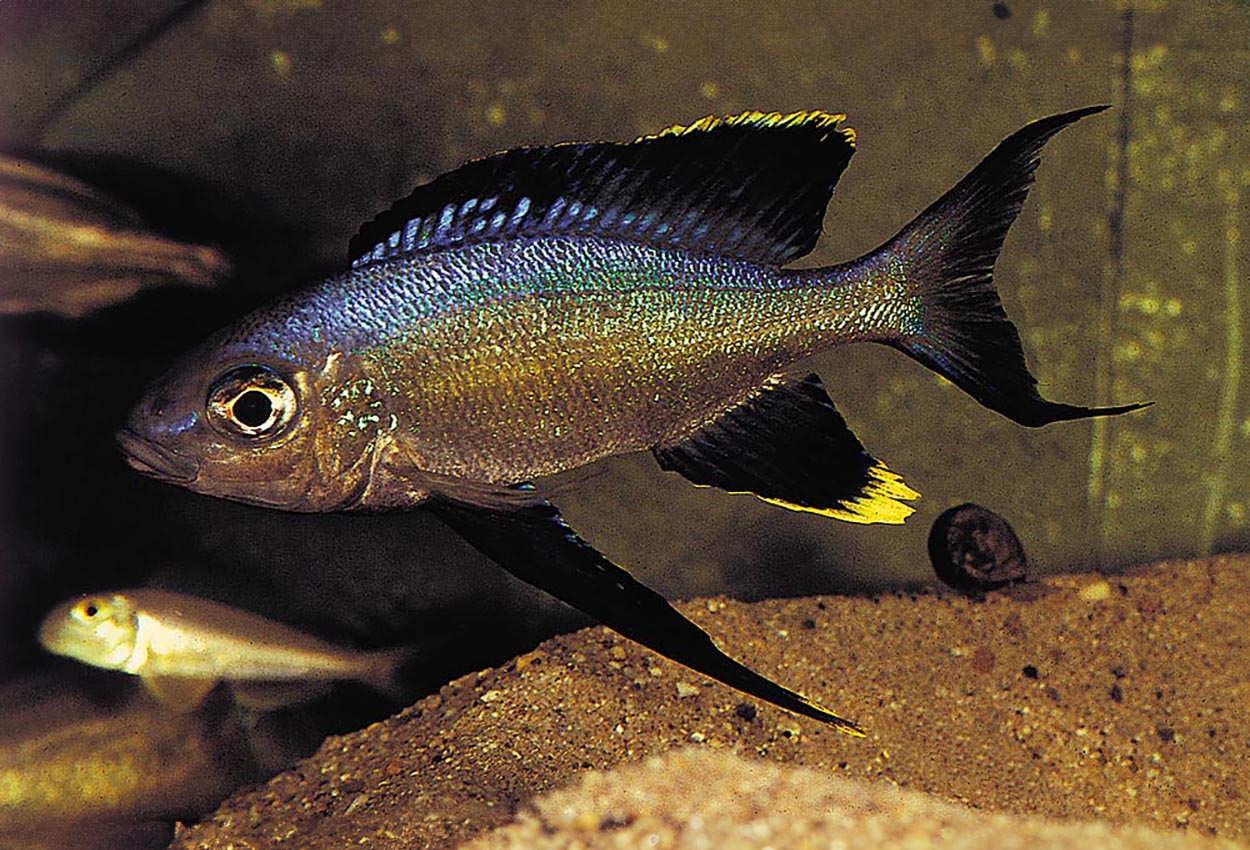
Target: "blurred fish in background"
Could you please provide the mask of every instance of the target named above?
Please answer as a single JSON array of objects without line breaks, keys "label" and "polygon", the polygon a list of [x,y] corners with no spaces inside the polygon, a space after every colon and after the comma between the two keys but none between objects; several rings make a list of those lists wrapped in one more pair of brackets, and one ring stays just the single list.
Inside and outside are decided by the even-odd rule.
[{"label": "blurred fish in background", "polygon": [[39,640],[46,650],[90,665],[139,676],[146,688],[165,704],[181,709],[199,705],[218,682],[228,682],[242,703],[255,708],[278,707],[317,696],[332,680],[356,680],[400,702],[412,693],[402,685],[401,667],[417,653],[408,647],[368,652],[337,646],[275,621],[240,609],[190,595],[150,588],[82,595],[52,608],[40,625]]},{"label": "blurred fish in background", "polygon": [[137,213],[119,201],[74,178],[26,159],[0,156],[0,312],[8,314],[43,312],[74,318],[129,299],[144,288],[166,285],[212,287],[229,277],[232,263],[216,248],[170,239],[148,228]]},{"label": "blurred fish in background", "polygon": [[263,778],[263,763],[249,742],[248,720],[223,692],[194,712],[174,713],[140,694],[87,682],[73,686],[43,676],[9,682],[0,688],[0,847],[46,850],[165,846],[172,834],[173,823],[209,810],[239,784]]}]

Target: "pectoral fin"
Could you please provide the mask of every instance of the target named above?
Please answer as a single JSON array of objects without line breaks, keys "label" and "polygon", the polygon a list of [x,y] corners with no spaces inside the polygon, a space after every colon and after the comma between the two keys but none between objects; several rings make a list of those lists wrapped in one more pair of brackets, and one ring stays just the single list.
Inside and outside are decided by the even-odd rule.
[{"label": "pectoral fin", "polygon": [[209,678],[198,678],[163,676],[142,676],[142,682],[146,690],[161,703],[173,711],[183,713],[191,711],[201,705],[217,684],[217,680]]},{"label": "pectoral fin", "polygon": [[678,441],[655,447],[652,452],[663,469],[680,473],[695,484],[717,487],[732,493],[752,493],[763,500],[796,510],[808,511],[858,523],[902,523],[914,510],[903,501],[919,497],[899,476],[867,453],[830,401],[819,378],[813,374],[801,379],[774,376],[754,395]]},{"label": "pectoral fin", "polygon": [[491,511],[509,512],[546,503],[544,498],[533,485],[527,483],[509,487],[427,473],[423,473],[431,493],[432,499],[439,503],[456,504],[467,507]]},{"label": "pectoral fin", "polygon": [[721,652],[706,633],[683,616],[663,598],[604,557],[580,537],[563,521],[555,507],[546,501],[511,511],[491,511],[445,501],[433,505],[438,515],[472,545],[519,578],[534,585],[595,618],[625,636],[673,660],[757,698],[830,725],[855,737],[864,735],[854,723],[756,673]]}]

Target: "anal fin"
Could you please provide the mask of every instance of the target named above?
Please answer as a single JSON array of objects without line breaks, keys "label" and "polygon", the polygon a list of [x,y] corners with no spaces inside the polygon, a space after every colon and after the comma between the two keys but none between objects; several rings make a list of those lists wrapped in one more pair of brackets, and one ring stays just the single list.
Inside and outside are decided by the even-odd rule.
[{"label": "anal fin", "polygon": [[731,493],[752,493],[767,502],[858,523],[902,523],[914,510],[904,502],[920,496],[895,473],[868,454],[832,404],[818,376],[812,374],[800,379],[773,376],[757,393],[676,442],[655,446],[653,453],[662,468],[679,473],[695,484],[718,487]]}]

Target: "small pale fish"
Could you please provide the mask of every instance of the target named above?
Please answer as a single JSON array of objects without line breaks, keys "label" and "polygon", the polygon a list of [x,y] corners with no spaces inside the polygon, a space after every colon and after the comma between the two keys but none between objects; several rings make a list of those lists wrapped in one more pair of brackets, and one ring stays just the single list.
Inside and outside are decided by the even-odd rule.
[{"label": "small pale fish", "polygon": [[561,144],[500,152],[439,177],[364,227],[350,247],[351,270],[261,308],[210,338],[150,389],[117,437],[133,468],[198,492],[272,508],[311,512],[429,506],[474,546],[515,574],[673,660],[764,700],[859,736],[857,725],[735,661],[658,595],[600,554],[562,520],[542,479],[618,454],[649,450],[661,466],[697,484],[755,496],[784,507],[855,522],[903,522],[918,494],[859,444],[816,375],[795,371],[806,358],[835,345],[864,342],[887,344],[945,377],[981,403],[1025,426],[1126,412],[1142,405],[1092,408],[1046,401],[1028,369],[1019,334],[1005,313],[991,278],[995,261],[1032,182],[1044,144],[1066,126],[1105,107],[1091,107],[1041,119],[1010,135],[961,181],[876,250],[841,265],[787,269],[816,245],[827,204],[854,150],[855,136],[838,115],[817,111],[710,117],[626,143]]},{"label": "small pale fish", "polygon": [[413,655],[408,648],[368,652],[341,647],[262,616],[210,600],[164,590],[146,588],[84,595],[57,605],[43,618],[38,639],[47,651],[98,667],[137,675],[154,695],[173,707],[195,707],[219,681],[229,683],[242,702],[259,709],[272,709],[314,696],[335,680],[357,680],[387,695],[397,696],[403,693],[397,670]]},{"label": "small pale fish", "polygon": [[143,288],[173,284],[204,287],[222,282],[230,272],[230,263],[216,248],[177,241],[149,230],[134,211],[80,181],[27,160],[0,156],[0,314],[46,312],[76,318],[98,309],[127,300]]}]

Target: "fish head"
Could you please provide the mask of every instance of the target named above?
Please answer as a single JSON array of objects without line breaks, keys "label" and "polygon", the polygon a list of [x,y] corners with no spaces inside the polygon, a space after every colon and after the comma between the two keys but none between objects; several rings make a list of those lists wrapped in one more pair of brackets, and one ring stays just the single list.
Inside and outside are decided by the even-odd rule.
[{"label": "fish head", "polygon": [[135,651],[138,632],[137,611],[123,594],[100,593],[87,595],[58,604],[43,619],[38,634],[40,644],[51,653],[68,657],[90,665],[107,669],[123,669]]},{"label": "fish head", "polygon": [[271,336],[254,341],[229,330],[192,352],[149,388],[115,437],[130,466],[140,472],[200,493],[263,507],[302,512],[323,512],[361,507],[375,466],[374,457],[385,448],[388,434],[376,423],[392,421],[377,409],[366,421],[343,413],[381,404],[375,398],[363,402],[352,388],[364,379],[345,367],[339,351],[274,346]]}]

